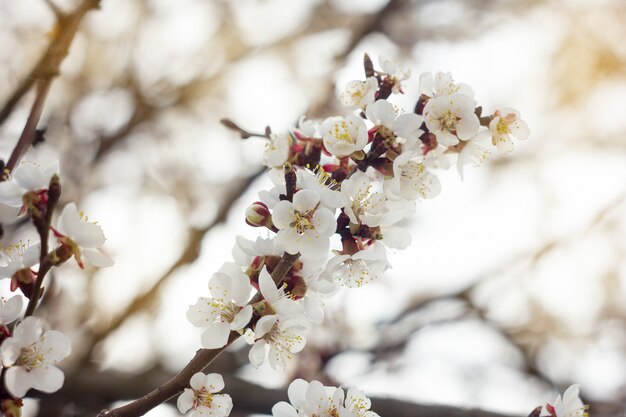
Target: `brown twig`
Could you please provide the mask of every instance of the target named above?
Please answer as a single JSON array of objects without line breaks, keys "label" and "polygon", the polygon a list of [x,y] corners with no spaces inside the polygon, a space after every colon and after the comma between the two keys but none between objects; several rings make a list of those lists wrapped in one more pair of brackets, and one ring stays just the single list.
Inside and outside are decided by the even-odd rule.
[{"label": "brown twig", "polygon": [[[199,349],[193,359],[175,376],[154,390],[140,398],[130,403],[112,410],[104,410],[99,413],[97,417],[137,417],[142,415],[181,392],[187,387],[191,378],[194,374],[203,370],[231,344],[241,336],[236,332],[231,332],[227,343],[224,347],[217,349]],[[272,273],[272,277],[276,283],[280,283],[288,271],[299,257],[299,254],[293,255],[285,253],[281,260]],[[251,304],[260,299],[260,294],[258,293],[250,302]]]},{"label": "brown twig", "polygon": [[59,200],[61,191],[61,187],[58,176],[54,175],[51,180],[48,190],[48,200],[46,206],[46,212],[41,222],[35,221],[36,226],[40,239],[40,257],[39,268],[31,295],[24,317],[28,317],[34,313],[40,298],[43,281],[47,273],[49,272],[53,265],[47,258],[48,252],[48,243],[50,227],[52,219],[53,212]]}]

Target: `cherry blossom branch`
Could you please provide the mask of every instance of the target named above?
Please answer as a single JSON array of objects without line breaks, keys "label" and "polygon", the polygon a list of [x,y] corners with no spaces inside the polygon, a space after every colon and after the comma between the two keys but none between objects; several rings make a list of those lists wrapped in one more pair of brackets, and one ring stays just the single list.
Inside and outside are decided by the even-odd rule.
[{"label": "cherry blossom branch", "polygon": [[61,192],[60,178],[56,175],[52,177],[48,190],[48,200],[46,206],[46,212],[41,216],[33,216],[33,220],[40,238],[40,258],[39,267],[28,305],[24,317],[27,317],[33,314],[40,299],[43,281],[46,275],[54,265],[48,257],[48,245],[49,235],[53,212],[59,200]]},{"label": "cherry blossom branch", "polygon": [[[14,108],[21,99],[33,86],[36,82],[39,84],[50,84],[53,78],[59,74],[59,69],[62,62],[67,55],[72,42],[76,34],[84,15],[89,11],[98,7],[101,0],[84,0],[71,14],[67,15],[59,14],[55,12],[59,20],[58,24],[61,28],[59,33],[54,39],[44,54],[33,68],[18,86],[10,97],[0,111],[0,124],[4,122],[12,112]],[[19,161],[20,155],[15,158]]]},{"label": "cherry blossom branch", "polygon": [[[189,384],[190,379],[194,374],[203,370],[209,365],[231,344],[241,336],[236,332],[231,332],[225,346],[218,349],[199,349],[193,359],[175,376],[154,390],[140,398],[130,403],[112,410],[104,410],[99,413],[97,417],[136,417],[141,416],[157,406],[183,391]],[[285,253],[272,273],[272,277],[276,283],[280,283],[289,270],[301,255]],[[262,299],[259,292],[250,302],[250,305]]]}]

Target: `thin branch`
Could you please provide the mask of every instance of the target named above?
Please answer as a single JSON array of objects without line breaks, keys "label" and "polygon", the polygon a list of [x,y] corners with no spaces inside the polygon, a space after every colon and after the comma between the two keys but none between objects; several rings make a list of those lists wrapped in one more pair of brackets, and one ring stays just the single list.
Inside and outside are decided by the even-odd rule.
[{"label": "thin branch", "polygon": [[45,101],[50,88],[50,82],[46,82],[41,80],[37,82],[36,89],[36,96],[26,123],[21,135],[8,160],[3,173],[3,179],[7,178],[9,173],[15,168],[21,158],[35,141],[37,137],[36,129],[40,119]]},{"label": "thin branch", "polygon": [[[199,349],[193,359],[174,377],[154,390],[140,398],[130,403],[112,410],[104,410],[98,414],[98,417],[137,417],[142,415],[181,392],[187,387],[191,378],[194,374],[203,370],[231,344],[241,336],[236,332],[231,332],[227,344],[223,347],[219,349]],[[299,254],[293,255],[285,253],[281,260],[272,273],[272,277],[276,283],[281,282],[283,278],[299,257]],[[252,303],[261,299],[260,293],[259,293],[249,302]]]},{"label": "thin branch", "polygon": [[48,259],[48,244],[50,227],[54,210],[60,198],[61,188],[58,176],[54,175],[51,180],[48,189],[48,201],[46,205],[46,211],[43,219],[34,219],[35,224],[40,238],[40,257],[39,268],[36,279],[24,317],[28,317],[34,313],[40,298],[43,281],[47,273],[49,272],[53,265]]}]

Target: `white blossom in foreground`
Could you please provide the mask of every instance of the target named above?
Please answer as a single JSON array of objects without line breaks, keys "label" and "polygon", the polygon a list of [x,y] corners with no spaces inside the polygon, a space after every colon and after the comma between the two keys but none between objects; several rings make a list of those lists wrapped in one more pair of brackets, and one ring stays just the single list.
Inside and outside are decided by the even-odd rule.
[{"label": "white blossom in foreground", "polygon": [[79,211],[74,203],[69,203],[64,207],[63,211],[58,220],[58,224],[57,231],[61,234],[57,237],[59,242],[70,247],[75,258],[80,267],[84,267],[82,256],[92,264],[97,267],[107,267],[113,265],[113,260],[100,249],[104,244],[106,239],[100,226],[93,222],[89,222],[87,217]]},{"label": "white blossom in foreground", "polygon": [[23,299],[20,295],[16,295],[6,300],[3,297],[0,302],[0,325],[5,326],[15,320],[21,315],[21,311],[23,306]]},{"label": "white blossom in foreground", "polygon": [[525,121],[521,119],[518,111],[510,108],[506,108],[495,112],[493,120],[489,123],[489,129],[492,135],[492,142],[497,148],[500,153],[507,153],[513,151],[514,144],[511,138],[514,137],[519,140],[526,140],[531,133]]},{"label": "white blossom in foreground", "polygon": [[217,373],[206,374],[199,372],[192,376],[190,380],[190,388],[186,388],[182,394],[178,397],[177,404],[179,411],[183,414],[193,409],[192,417],[225,417],[229,415],[232,409],[233,405],[231,397],[227,394],[216,394],[224,389],[224,385],[223,377]]},{"label": "white blossom in foreground", "polygon": [[393,162],[394,177],[385,181],[385,190],[388,195],[393,198],[401,198],[407,200],[414,200],[417,198],[427,199],[436,197],[441,192],[441,185],[438,178],[427,169],[423,162],[423,157],[420,153],[413,151],[406,151],[399,155]]},{"label": "white blossom in foreground", "polygon": [[24,204],[22,198],[24,194],[30,191],[38,191],[48,188],[52,176],[60,171],[58,160],[43,166],[35,161],[22,161],[12,173],[11,177],[6,181],[0,182],[0,203],[13,207],[20,207]]},{"label": "white blossom in foreground", "polygon": [[238,266],[234,267],[239,270],[229,271],[231,273],[219,272],[215,273],[208,284],[212,297],[200,297],[194,305],[190,306],[187,312],[187,318],[196,327],[206,328],[201,337],[201,341],[204,348],[211,349],[220,348],[226,345],[231,331],[242,331],[249,322],[252,316],[252,306],[247,304],[252,290],[249,277],[240,270]]},{"label": "white blossom in foreground", "polygon": [[296,170],[297,180],[298,187],[304,190],[310,190],[318,193],[320,197],[320,204],[323,206],[333,210],[343,206],[345,202],[339,190],[338,191],[339,186],[323,168],[318,165],[313,170],[305,169]]},{"label": "white blossom in foreground", "polygon": [[580,385],[574,384],[567,388],[563,395],[564,396],[558,395],[553,405],[547,404],[543,407],[540,416],[545,417],[549,416],[554,417],[588,417],[588,411],[587,413],[588,406],[584,405],[579,395],[580,391]]},{"label": "white blossom in foreground", "polygon": [[320,194],[310,190],[299,190],[293,197],[293,203],[286,200],[280,201],[274,208],[272,215],[272,221],[279,230],[276,237],[277,244],[286,252],[293,254],[300,252],[303,256],[317,258],[325,257],[329,249],[330,237],[335,232],[336,222],[333,212],[325,207],[319,207],[320,199]]},{"label": "white blossom in foreground", "polygon": [[376,413],[369,411],[371,402],[362,392],[352,388],[345,398],[343,389],[324,385],[317,381],[308,382],[301,379],[295,379],[288,388],[288,396],[290,403],[284,402],[279,402],[272,407],[272,417],[303,417],[307,416],[324,417],[379,417]]},{"label": "white blossom in foreground", "polygon": [[379,277],[385,271],[390,267],[387,259],[385,247],[379,242],[375,242],[374,244],[363,250],[361,250],[352,255],[337,255],[329,260],[326,267],[326,273],[334,280],[338,280],[346,286],[351,288],[360,287]]},{"label": "white blossom in foreground", "polygon": [[329,387],[323,385],[318,381],[312,381],[309,383],[301,379],[296,379],[290,385],[288,389],[288,396],[291,404],[284,402],[279,402],[272,407],[272,413],[273,417],[295,417],[302,416],[333,417],[344,416],[340,412],[344,410],[343,404],[344,400],[344,393],[341,388]]},{"label": "white blossom in foreground", "polygon": [[12,395],[19,398],[23,397],[30,388],[36,389],[50,394],[60,389],[64,381],[64,373],[54,365],[70,354],[71,350],[70,340],[63,334],[57,331],[51,330],[43,332],[43,323],[41,319],[31,316],[26,318],[16,326],[12,337],[5,339],[0,348],[0,353],[5,370],[5,386]]},{"label": "white blossom in foreground", "polygon": [[255,327],[252,339],[252,343],[254,343],[249,352],[249,359],[252,365],[257,368],[265,361],[266,351],[270,366],[274,369],[281,369],[285,368],[287,362],[293,358],[293,354],[301,351],[304,347],[306,343],[305,332],[306,334],[306,328],[300,320],[291,319],[279,320],[278,315],[268,315],[260,318]]},{"label": "white blossom in foreground", "polygon": [[475,113],[475,102],[467,96],[460,94],[456,94],[449,96],[441,96],[429,100],[424,110],[425,123],[428,128],[436,137],[439,144],[446,146],[453,146],[459,143],[459,140],[469,140],[478,133],[480,126],[479,120]]},{"label": "white blossom in foreground", "polygon": [[324,145],[327,151],[340,158],[348,156],[355,152],[363,149],[368,144],[368,133],[367,128],[363,120],[355,114],[351,114],[345,118],[339,117],[332,117],[325,120],[320,128]]},{"label": "white blossom in foreground", "polygon": [[370,77],[365,81],[355,80],[348,83],[345,91],[340,95],[340,100],[344,105],[358,107],[364,110],[369,105],[374,102],[376,91],[378,87],[378,82],[375,77]]},{"label": "white blossom in foreground", "polygon": [[270,168],[282,166],[287,161],[289,157],[292,144],[292,137],[288,134],[280,134],[272,133],[270,135],[269,142],[265,144],[265,149],[263,155],[263,164]]}]

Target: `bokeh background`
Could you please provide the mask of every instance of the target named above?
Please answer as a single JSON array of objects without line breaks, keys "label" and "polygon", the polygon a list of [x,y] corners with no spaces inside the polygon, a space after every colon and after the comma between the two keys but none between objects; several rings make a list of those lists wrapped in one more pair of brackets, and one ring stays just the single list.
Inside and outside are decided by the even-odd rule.
[{"label": "bokeh background", "polygon": [[[24,159],[61,158],[64,202],[74,201],[104,228],[115,267],[99,270],[66,265],[52,273],[40,315],[73,338],[74,354],[64,362],[67,384],[58,394],[27,402],[30,415],[53,416],[93,415],[117,400],[130,400],[148,391],[181,368],[199,347],[199,332],[185,320],[186,308],[207,291],[208,278],[230,255],[236,233],[252,238],[260,232],[244,225],[244,210],[269,183],[261,168],[262,140],[242,140],[218,123],[225,116],[251,130],[287,131],[303,115],[322,118],[344,112],[336,97],[348,81],[362,78],[362,53],[392,57],[414,71],[404,96],[394,100],[409,109],[416,103],[418,74],[427,71],[451,71],[456,80],[470,84],[487,113],[504,106],[518,109],[533,132],[511,155],[491,160],[479,169],[468,169],[462,182],[455,170],[441,173],[443,192],[437,199],[420,203],[415,218],[406,224],[414,236],[410,249],[389,254],[393,269],[365,288],[341,291],[329,304],[324,324],[313,329],[306,350],[282,373],[247,365],[247,346],[238,342],[210,369],[227,374],[227,388],[245,393],[245,406],[234,405],[233,417],[263,413],[261,389],[282,389],[295,376],[361,388],[372,396],[483,409],[524,416],[573,382],[580,383],[585,401],[591,403],[591,415],[625,415],[626,397],[626,1],[617,0],[102,0],[101,9],[88,13],[46,101],[41,125],[47,128],[46,140]],[[46,49],[55,30],[55,16],[44,0],[0,0],[0,105],[4,103]],[[34,95],[27,94],[0,127],[0,154],[7,157],[19,136]],[[35,236],[28,224],[5,225],[4,245]],[[175,406],[164,404],[147,415],[151,417],[178,416]],[[80,1],[50,0],[63,10],[72,10]]]}]

